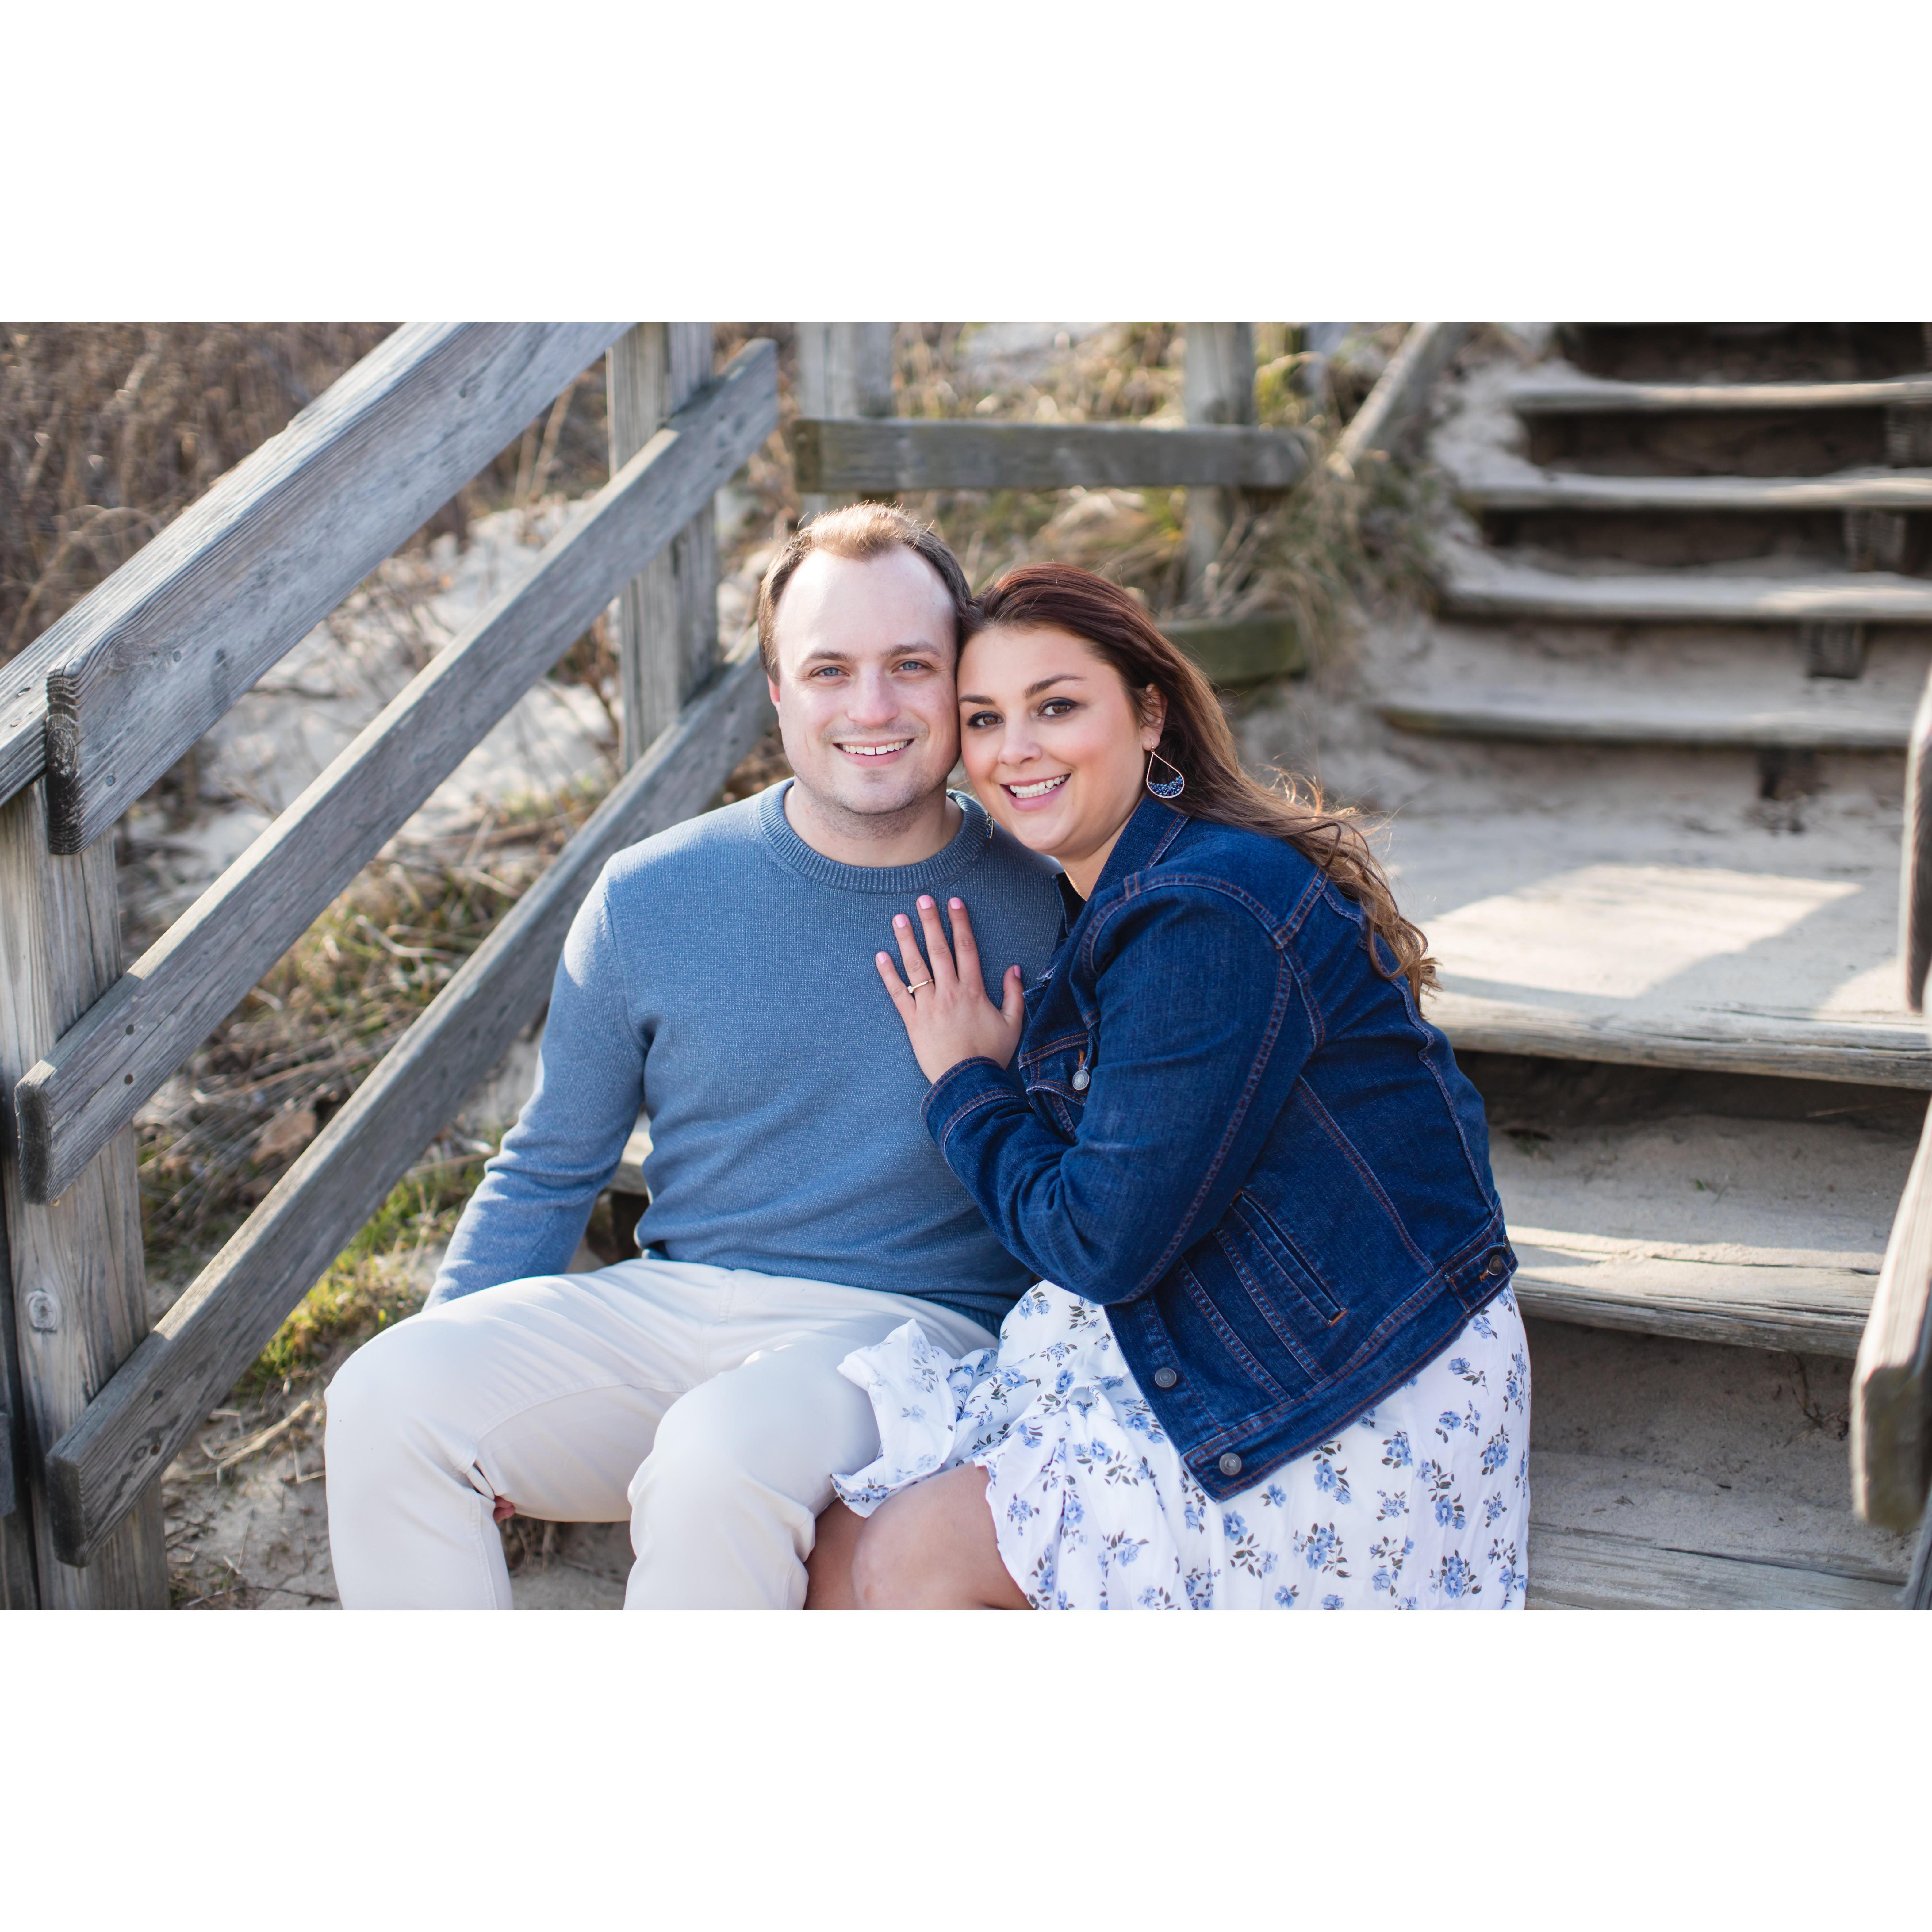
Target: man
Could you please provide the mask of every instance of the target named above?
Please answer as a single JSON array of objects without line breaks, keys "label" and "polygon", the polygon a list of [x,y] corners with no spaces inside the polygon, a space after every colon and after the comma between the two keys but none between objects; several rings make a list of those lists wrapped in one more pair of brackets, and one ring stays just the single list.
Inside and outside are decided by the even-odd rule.
[{"label": "man", "polygon": [[[1061,931],[1062,904],[1053,868],[998,832],[976,802],[945,789],[958,746],[955,671],[967,584],[945,545],[896,510],[865,504],[814,519],[775,561],[760,591],[760,642],[794,780],[640,843],[612,860],[574,920],[555,979],[536,1087],[463,1216],[424,1312],[359,1350],[328,1391],[327,1490],[334,1571],[344,1606],[509,1606],[510,1586],[493,1516],[500,1502],[540,1520],[631,1520],[634,1555],[626,1606],[802,1606],[815,1516],[832,1498],[830,1478],[878,1453],[868,1398],[837,1373],[840,1360],[914,1317],[950,1354],[986,1345],[1028,1277],[995,1241],[921,1124],[924,1081],[873,964],[896,912],[956,892],[969,903],[994,1000],[1009,964],[1036,982]],[[638,1228],[641,1257],[588,1275],[562,1274],[643,1106],[651,1116],[650,1204]]]}]

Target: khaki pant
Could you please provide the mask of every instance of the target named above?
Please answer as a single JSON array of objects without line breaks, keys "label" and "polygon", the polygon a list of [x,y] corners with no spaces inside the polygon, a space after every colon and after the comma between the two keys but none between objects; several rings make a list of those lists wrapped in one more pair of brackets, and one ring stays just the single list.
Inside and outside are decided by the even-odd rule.
[{"label": "khaki pant", "polygon": [[831,1474],[858,1469],[880,1452],[868,1397],[837,1372],[840,1360],[915,1317],[939,1348],[957,1356],[993,1342],[986,1330],[932,1303],[829,1283],[643,1258],[588,1274],[530,1277],[440,1304],[377,1336],[346,1362],[327,1391],[326,1482],[332,1562],[344,1607],[511,1607],[510,1582],[491,1510],[499,1496],[539,1521],[631,1521],[634,1555],[626,1607],[800,1607],[816,1515],[832,1501]]}]

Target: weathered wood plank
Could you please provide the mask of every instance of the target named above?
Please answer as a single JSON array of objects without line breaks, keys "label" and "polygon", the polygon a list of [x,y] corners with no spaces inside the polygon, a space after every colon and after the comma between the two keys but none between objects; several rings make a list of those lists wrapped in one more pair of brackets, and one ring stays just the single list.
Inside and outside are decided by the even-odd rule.
[{"label": "weathered wood plank", "polygon": [[1919,376],[1848,382],[1748,384],[1642,382],[1590,377],[1574,373],[1527,377],[1509,391],[1510,405],[1520,416],[1621,414],[1764,414],[1884,407],[1888,405],[1932,404],[1932,377]]},{"label": "weathered wood plank", "polygon": [[[121,814],[272,665],[604,349],[617,329],[610,323],[415,325],[399,330],[191,506],[46,634],[46,744],[53,850],[78,851]],[[20,742],[40,722],[10,708],[0,767],[15,787],[39,767]]]},{"label": "weathered wood plank", "polygon": [[36,1609],[39,1604],[32,1505],[27,1487],[28,1447],[14,1322],[11,1263],[7,1237],[4,1187],[0,1187],[0,1460],[5,1461],[4,1482],[0,1482],[0,1610]]},{"label": "weathered wood plank", "polygon": [[618,474],[584,514],[460,638],[439,654],[167,933],[30,1068],[17,1093],[25,1188],[30,1200],[56,1196],[134,1113],[583,629],[640,559],[658,554],[769,434],[777,422],[776,350],[764,340],[751,344]]},{"label": "weathered wood plank", "polygon": [[[22,1190],[16,1138],[10,1131],[0,1156],[0,1198],[4,1198],[14,1340],[17,1350],[39,1601],[44,1608],[165,1607],[168,1597],[164,1538],[158,1495],[150,1496],[103,1545],[98,1565],[85,1572],[58,1560],[44,1490],[41,1459],[136,1348],[147,1330],[140,1216],[132,1131],[115,1136],[56,1202],[30,1204]],[[46,850],[45,787],[35,783],[0,807],[0,1078],[8,1086],[121,970],[121,946],[112,842],[73,857],[50,856]]]},{"label": "weathered wood plank", "polygon": [[50,1453],[47,1474],[52,1539],[64,1561],[84,1563],[141,1498],[213,1404],[244,1370],[287,1315],[544,1001],[571,920],[603,866],[615,852],[703,808],[765,727],[771,711],[754,640],[748,635],[712,685],[638,764],[364,1082]]},{"label": "weathered wood plank", "polygon": [[1431,996],[1425,1012],[1459,1049],[1828,1080],[1921,1090],[1932,1089],[1932,1047],[1912,1028],[1838,1024],[1777,1016],[1727,1024],[1696,1016],[1640,1018],[1474,997],[1447,991]]},{"label": "weathered wood plank", "polygon": [[1852,1379],[1850,1448],[1853,1504],[1864,1520],[1902,1534],[1918,1523],[1932,1490],[1932,1111],[1927,1123],[1892,1232],[1868,1320],[1858,1346]]},{"label": "weathered wood plank", "polygon": [[[1190,426],[1246,426],[1254,422],[1255,356],[1252,323],[1194,322],[1184,325],[1184,412]],[[1186,509],[1186,564],[1190,585],[1204,585],[1241,507],[1238,491],[1197,486],[1190,489]]]},{"label": "weathered wood plank", "polygon": [[1506,472],[1475,472],[1458,479],[1457,494],[1471,508],[1488,512],[1682,514],[1706,513],[1783,514],[1932,510],[1932,471],[1900,470],[1864,471],[1810,478],[1706,476],[1625,476],[1539,471],[1514,466]]},{"label": "weathered wood plank", "polygon": [[1338,439],[1329,461],[1346,473],[1352,473],[1371,452],[1394,453],[1425,408],[1432,386],[1468,334],[1468,323],[1418,322],[1412,325],[1387,368]]},{"label": "weathered wood plank", "polygon": [[1875,1278],[1847,1268],[1798,1264],[1781,1266],[1686,1259],[1646,1250],[1645,1245],[1534,1228],[1519,1228],[1512,1223],[1509,1235],[1522,1264],[1513,1284],[1526,1314],[1581,1325],[1744,1346],[1850,1358],[1856,1353],[1875,1286]]},{"label": "weathered wood plank", "polygon": [[1912,1012],[1924,1011],[1924,993],[1928,970],[1932,970],[1932,677],[1929,677],[1912,723],[1906,779],[1900,902],[1900,956],[1906,962],[1906,1004]]},{"label": "weathered wood plank", "polygon": [[1932,624],[1932,581],[1878,572],[1825,574],[1808,579],[1735,577],[1699,568],[1628,574],[1571,574],[1522,566],[1499,564],[1474,553],[1454,559],[1442,578],[1444,608],[1456,615],[1550,619],[1589,622],[1674,622],[1775,626],[1822,622],[1918,626]]},{"label": "weathered wood plank", "polygon": [[[717,566],[714,512],[708,500],[674,538],[624,588],[620,600],[618,650],[621,689],[622,763],[626,770],[676,717],[686,700],[710,678],[717,658]],[[609,356],[611,462],[614,476],[642,448],[658,428],[712,380],[713,333],[710,323],[639,323],[612,346]]]},{"label": "weathered wood plank", "polygon": [[793,425],[795,471],[801,490],[1059,489],[1064,488],[1218,486],[1280,489],[1293,486],[1308,467],[1306,445],[1296,432],[1232,427],[1151,428],[1134,424],[1070,424],[900,418],[876,422],[801,418]]},{"label": "weathered wood plank", "polygon": [[[896,412],[892,384],[895,328],[891,322],[800,322],[795,325],[797,352],[797,400],[800,416],[811,418],[891,418]],[[850,492],[832,493],[801,488],[799,498],[800,521],[854,500]]]},{"label": "weathered wood plank", "polygon": [[1528,1539],[1527,1606],[1532,1609],[1886,1610],[1899,1606],[1899,1580],[1851,1568],[1831,1570],[1673,1548],[1607,1533],[1564,1528],[1532,1522]]},{"label": "weathered wood plank", "polygon": [[1860,713],[1820,706],[1793,706],[1774,710],[1623,701],[1610,710],[1582,695],[1466,692],[1454,697],[1411,696],[1378,699],[1375,707],[1388,722],[1418,733],[1496,740],[1610,745],[1668,745],[1688,748],[1800,748],[1898,752],[1906,748],[1907,722],[1894,714],[1874,710]]},{"label": "weathered wood plank", "polygon": [[1307,656],[1294,618],[1281,615],[1264,615],[1244,619],[1166,620],[1162,627],[1170,640],[1188,654],[1216,686],[1234,687],[1280,677],[1301,675],[1307,670]]}]

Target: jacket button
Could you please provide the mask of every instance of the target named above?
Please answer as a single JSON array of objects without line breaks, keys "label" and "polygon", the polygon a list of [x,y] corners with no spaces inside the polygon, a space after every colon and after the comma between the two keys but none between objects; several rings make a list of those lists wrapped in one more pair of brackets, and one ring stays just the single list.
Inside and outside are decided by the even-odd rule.
[{"label": "jacket button", "polygon": [[1164,1390],[1175,1387],[1179,1379],[1178,1372],[1171,1366],[1162,1366],[1154,1372],[1152,1378],[1156,1387]]},{"label": "jacket button", "polygon": [[1239,1474],[1244,1466],[1242,1458],[1238,1454],[1231,1451],[1225,1453],[1219,1458],[1218,1466],[1220,1473],[1226,1477],[1232,1478]]},{"label": "jacket button", "polygon": [[1487,1277],[1493,1277],[1502,1272],[1504,1264],[1502,1256],[1498,1252],[1492,1252],[1484,1263],[1483,1274]]},{"label": "jacket button", "polygon": [[1083,1094],[1090,1084],[1090,1077],[1084,1064],[1077,1067],[1071,1078],[1070,1084],[1074,1091]]}]

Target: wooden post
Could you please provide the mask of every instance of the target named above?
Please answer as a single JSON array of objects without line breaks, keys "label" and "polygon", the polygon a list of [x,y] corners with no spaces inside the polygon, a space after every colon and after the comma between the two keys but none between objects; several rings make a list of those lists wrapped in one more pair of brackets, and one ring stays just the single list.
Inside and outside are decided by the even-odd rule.
[{"label": "wooden post", "polygon": [[28,1449],[17,1353],[14,1331],[10,1263],[7,1239],[4,1196],[0,1196],[0,1455],[5,1464],[4,1482],[0,1482],[0,1610],[37,1608],[39,1602],[31,1504],[27,1486]]},{"label": "wooden post", "polygon": [[[718,657],[716,610],[718,572],[714,511],[708,504],[662,554],[620,592],[619,652],[622,722],[622,764],[628,770],[714,671]],[[670,415],[712,377],[712,326],[710,322],[638,323],[611,346],[608,362],[612,474],[640,450]]]},{"label": "wooden post", "polygon": [[[1190,322],[1186,325],[1184,397],[1185,417],[1190,424],[1245,424],[1254,418],[1254,348],[1252,324],[1246,322]],[[1186,508],[1188,574],[1190,588],[1204,584],[1240,505],[1239,493],[1228,490],[1190,489]]]},{"label": "wooden post", "polygon": [[[895,412],[892,383],[894,325],[890,322],[800,322],[796,325],[799,414],[813,418],[891,418]],[[857,500],[851,494],[802,494],[799,503],[801,521],[826,509]]]},{"label": "wooden post", "polygon": [[72,857],[49,854],[44,779],[0,806],[0,1082],[4,1087],[5,1146],[0,1152],[0,1198],[4,1198],[13,1316],[28,1466],[24,1472],[40,1604],[46,1608],[166,1607],[168,1588],[160,1486],[154,1484],[84,1570],[58,1562],[52,1548],[42,1474],[45,1455],[148,1332],[134,1129],[123,1129],[56,1200],[41,1206],[27,1202],[22,1189],[11,1096],[22,1076],[121,974],[122,958],[112,838],[104,836]]}]

